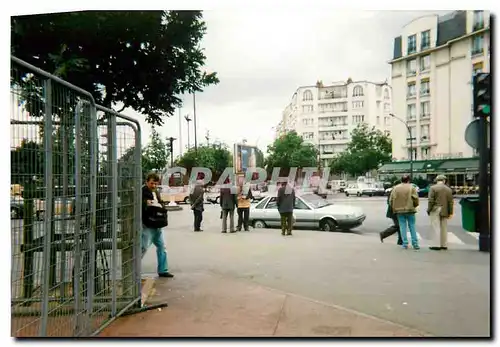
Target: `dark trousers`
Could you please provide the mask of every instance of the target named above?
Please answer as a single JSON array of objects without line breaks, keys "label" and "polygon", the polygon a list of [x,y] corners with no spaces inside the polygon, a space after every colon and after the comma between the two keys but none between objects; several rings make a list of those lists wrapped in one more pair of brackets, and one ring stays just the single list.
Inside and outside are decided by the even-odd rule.
[{"label": "dark trousers", "polygon": [[194,209],[196,210],[193,210],[194,218],[194,231],[200,231],[201,225],[201,223],[203,219],[203,211]]},{"label": "dark trousers", "polygon": [[402,242],[399,224],[397,217],[393,217],[392,219],[394,224],[383,231],[381,233],[380,231],[381,239],[384,239],[396,233],[398,233],[398,244],[401,244]]},{"label": "dark trousers", "polygon": [[240,230],[241,230],[242,224],[243,224],[245,232],[249,230],[249,214],[250,208],[238,208],[237,210],[238,216],[238,220],[237,229]]},{"label": "dark trousers", "polygon": [[287,234],[291,234],[292,230],[293,218],[293,212],[288,212],[286,213],[280,213],[281,217],[281,226],[282,234],[284,235],[286,231]]}]

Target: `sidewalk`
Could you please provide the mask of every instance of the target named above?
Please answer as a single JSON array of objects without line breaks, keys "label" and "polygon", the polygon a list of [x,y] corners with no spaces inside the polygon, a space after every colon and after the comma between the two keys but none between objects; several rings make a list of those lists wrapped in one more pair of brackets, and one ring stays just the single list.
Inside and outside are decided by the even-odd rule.
[{"label": "sidewalk", "polygon": [[145,288],[154,281],[154,285],[149,292],[148,304],[168,303],[168,307],[120,318],[101,333],[100,337],[290,337],[345,337],[349,336],[356,337],[429,336],[415,330],[374,317],[340,307],[323,303],[258,285],[246,280],[233,279],[202,272],[186,273],[176,273],[175,279],[159,279],[146,281]]}]

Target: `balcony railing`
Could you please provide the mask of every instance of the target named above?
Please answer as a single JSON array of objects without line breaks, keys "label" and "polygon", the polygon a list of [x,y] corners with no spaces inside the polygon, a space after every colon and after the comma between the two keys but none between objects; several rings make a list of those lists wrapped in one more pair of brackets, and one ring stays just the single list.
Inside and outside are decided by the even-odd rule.
[{"label": "balcony railing", "polygon": [[412,92],[414,93],[407,93],[407,97],[408,99],[411,98],[415,98],[416,96],[416,92]]},{"label": "balcony railing", "polygon": [[420,140],[422,140],[419,142],[424,143],[428,143],[430,140],[429,136],[422,136]]},{"label": "balcony railing", "polygon": [[407,76],[416,76],[416,72],[417,74],[416,70],[408,70],[407,72]]},{"label": "balcony railing", "polygon": [[430,113],[425,113],[427,114],[421,114],[420,117],[421,120],[426,120],[430,119],[431,116]]},{"label": "balcony railing", "polygon": [[473,24],[473,31],[477,31],[480,30],[484,28],[484,21],[478,21]]},{"label": "balcony railing", "polygon": [[416,116],[411,116],[407,117],[407,122],[412,122],[416,121],[417,117],[416,119]]},{"label": "balcony railing", "polygon": [[473,48],[471,53],[472,53],[473,56],[478,55],[482,55],[484,51],[483,48]]},{"label": "balcony railing", "polygon": [[420,96],[425,96],[430,94],[430,89],[424,89],[420,90]]},{"label": "balcony railing", "polygon": [[410,45],[409,47],[408,45],[407,54],[411,54],[416,53],[416,45]]},{"label": "balcony railing", "polygon": [[421,46],[421,50],[425,50],[430,48],[430,40],[424,40],[426,41],[422,41]]}]

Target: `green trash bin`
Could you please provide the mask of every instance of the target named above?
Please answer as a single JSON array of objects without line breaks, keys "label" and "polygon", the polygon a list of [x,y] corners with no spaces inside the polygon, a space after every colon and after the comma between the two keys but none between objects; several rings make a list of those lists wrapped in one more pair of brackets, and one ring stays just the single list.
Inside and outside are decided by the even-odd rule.
[{"label": "green trash bin", "polygon": [[479,197],[464,197],[459,202],[462,208],[461,213],[462,211],[462,226],[466,231],[473,232],[477,232],[478,223],[477,219],[479,215]]}]

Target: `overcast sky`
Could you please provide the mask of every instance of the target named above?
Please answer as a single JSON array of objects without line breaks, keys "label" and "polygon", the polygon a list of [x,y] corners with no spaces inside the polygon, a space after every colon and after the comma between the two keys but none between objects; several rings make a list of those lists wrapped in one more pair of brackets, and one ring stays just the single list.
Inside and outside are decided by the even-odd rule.
[{"label": "overcast sky", "polygon": [[[204,16],[207,26],[207,32],[202,44],[205,49],[207,71],[217,71],[221,83],[209,87],[202,93],[197,94],[196,102],[198,134],[198,143],[206,143],[205,133],[210,130],[210,142],[216,139],[230,145],[245,138],[252,144],[256,144],[264,151],[273,140],[274,128],[281,119],[282,112],[299,86],[312,85],[318,80],[328,83],[350,78],[357,80],[390,81],[390,67],[388,63],[392,56],[394,37],[400,35],[403,26],[413,19],[431,13],[443,14],[450,11],[346,11],[329,9],[306,12],[283,9],[263,12],[242,9],[205,11]],[[167,120],[160,130],[161,135],[179,138],[179,118],[177,114]],[[185,103],[181,111],[182,116],[193,113],[192,95],[184,96]],[[187,146],[187,124],[182,120],[182,137],[183,147]],[[146,124],[143,144],[147,142],[150,129]],[[195,142],[192,121],[190,125],[191,145]],[[178,155],[179,142],[174,144]]]}]

